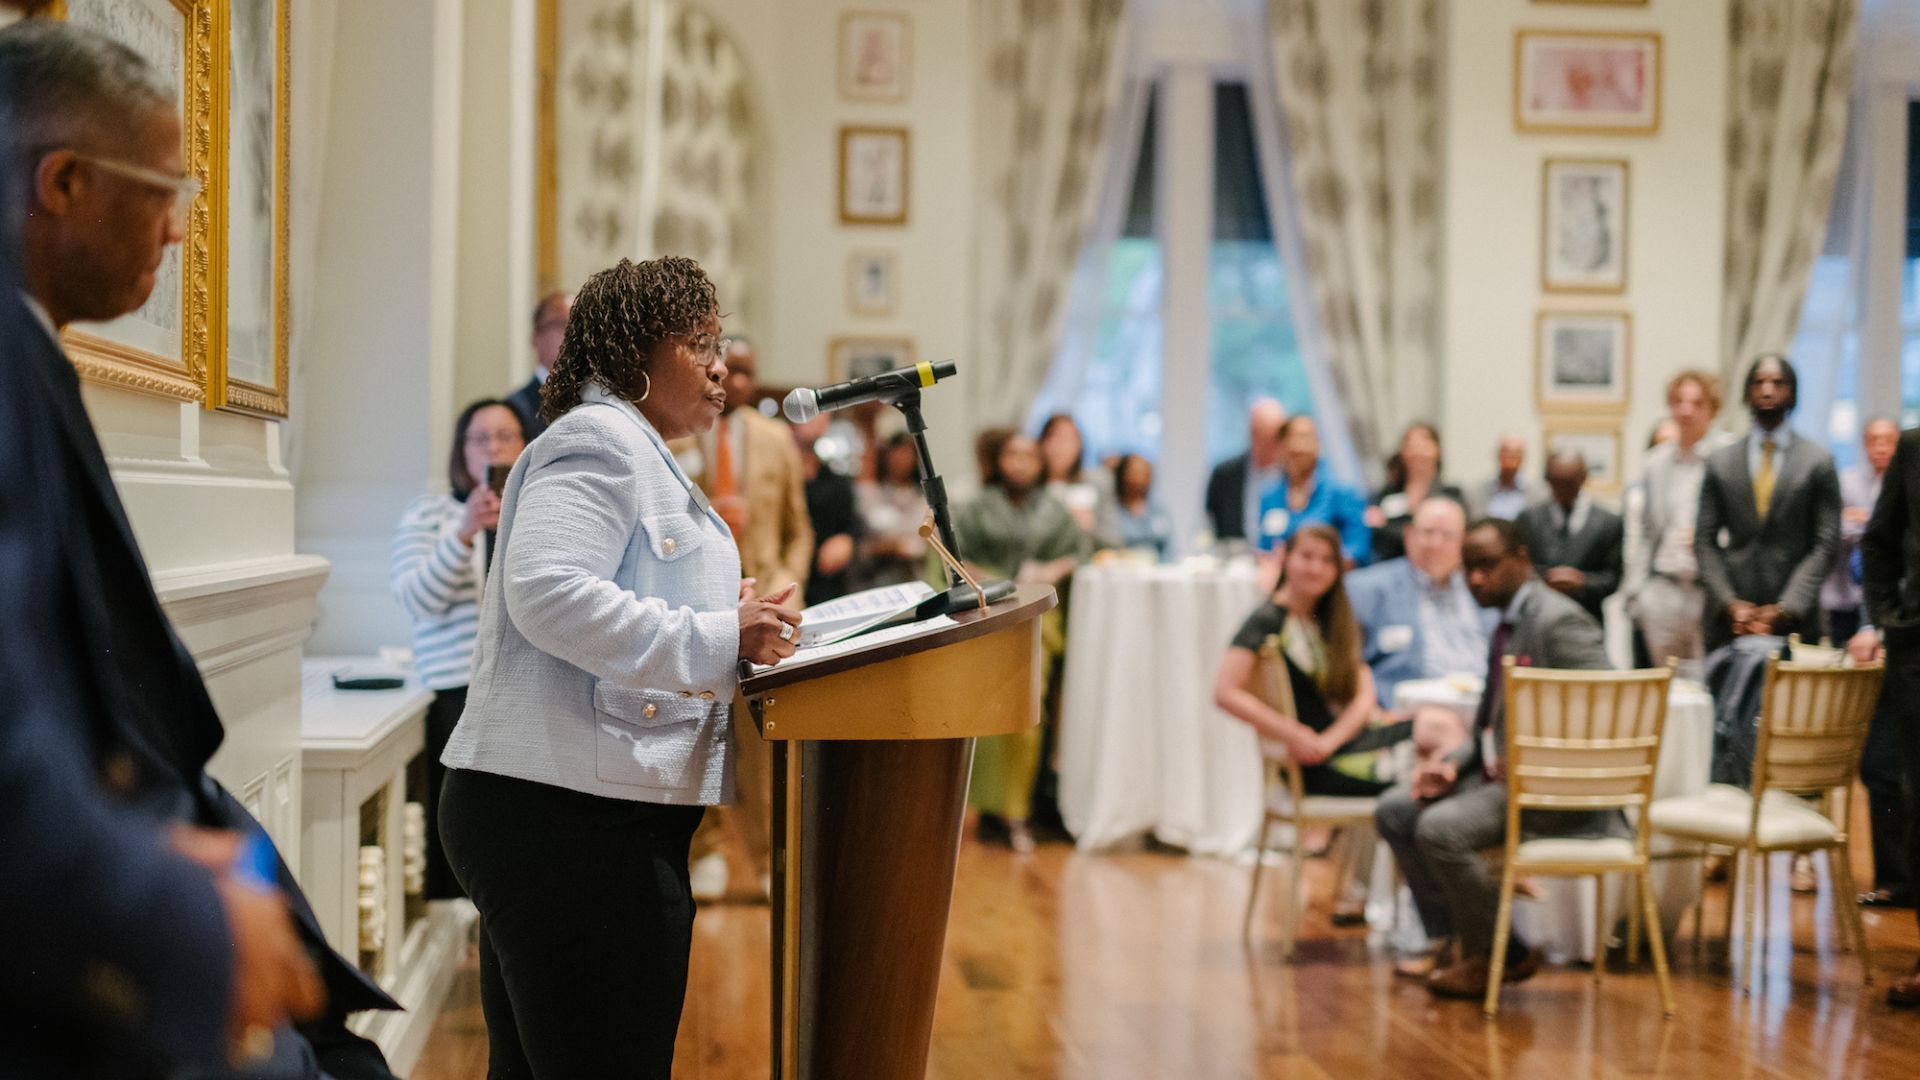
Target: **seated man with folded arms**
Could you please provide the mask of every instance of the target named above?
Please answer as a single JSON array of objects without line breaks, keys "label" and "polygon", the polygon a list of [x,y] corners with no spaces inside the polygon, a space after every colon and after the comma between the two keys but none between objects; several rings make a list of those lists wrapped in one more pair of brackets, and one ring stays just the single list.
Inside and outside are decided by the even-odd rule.
[{"label": "seated man with folded arms", "polygon": [[[1518,664],[1557,669],[1604,669],[1608,667],[1600,626],[1576,601],[1546,586],[1537,574],[1517,524],[1485,518],[1468,529],[1463,555],[1467,584],[1480,606],[1501,612],[1485,661],[1486,680],[1469,741],[1445,759],[1418,766],[1408,782],[1382,795],[1375,821],[1381,835],[1394,850],[1430,940],[1453,940],[1460,958],[1426,974],[1426,985],[1437,996],[1479,999],[1486,992],[1498,897],[1497,884],[1479,853],[1505,841],[1507,788],[1501,756],[1504,752],[1503,657],[1513,656]],[[1616,811],[1554,814],[1550,818],[1531,812],[1522,820],[1528,831],[1550,829],[1553,835],[1609,834],[1625,824]],[[1537,971],[1538,956],[1516,936],[1510,942],[1504,979],[1515,983]]]}]

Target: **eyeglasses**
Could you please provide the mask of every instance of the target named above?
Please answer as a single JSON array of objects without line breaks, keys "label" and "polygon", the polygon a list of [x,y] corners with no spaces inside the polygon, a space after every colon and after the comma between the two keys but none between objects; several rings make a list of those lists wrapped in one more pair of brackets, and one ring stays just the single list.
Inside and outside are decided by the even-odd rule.
[{"label": "eyeglasses", "polygon": [[476,449],[520,445],[524,444],[524,436],[514,432],[489,432],[474,431],[467,434],[464,442],[467,447]]},{"label": "eyeglasses", "polygon": [[700,333],[685,336],[687,347],[703,360],[704,364],[709,366],[722,360],[729,352],[733,344],[732,339]]},{"label": "eyeglasses", "polygon": [[176,176],[111,158],[75,152],[75,158],[89,163],[102,170],[173,194],[174,202],[170,209],[171,221],[176,230],[184,232],[189,220],[192,207],[202,188],[200,179],[192,175]]}]

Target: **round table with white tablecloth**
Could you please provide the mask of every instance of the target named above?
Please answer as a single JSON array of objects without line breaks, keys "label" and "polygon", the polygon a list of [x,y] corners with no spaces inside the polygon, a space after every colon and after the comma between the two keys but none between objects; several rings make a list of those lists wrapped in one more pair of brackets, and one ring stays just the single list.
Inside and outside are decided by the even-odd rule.
[{"label": "round table with white tablecloth", "polygon": [[[1702,792],[1709,786],[1713,737],[1713,702],[1707,690],[1697,683],[1677,679],[1672,685],[1660,755],[1655,771],[1653,796],[1657,799]],[[1594,891],[1587,879],[1543,878],[1536,881],[1540,900],[1515,904],[1516,929],[1555,962],[1593,958]],[[1395,688],[1395,706],[1403,709],[1431,703],[1458,709],[1471,719],[1480,699],[1479,678],[1455,676],[1442,679],[1409,680]],[[1650,873],[1663,924],[1670,933],[1699,893],[1697,869],[1685,861],[1655,862]],[[1608,910],[1613,917],[1624,917],[1628,896],[1625,875],[1610,875]],[[1652,841],[1655,853],[1668,846],[1663,837]]]},{"label": "round table with white tablecloth", "polygon": [[1082,849],[1099,849],[1147,834],[1199,854],[1231,854],[1250,847],[1260,826],[1263,795],[1262,759],[1254,731],[1213,706],[1212,688],[1217,669],[1235,631],[1263,600],[1252,564],[1195,563],[1176,566],[1142,566],[1131,563],[1088,564],[1074,574],[1056,758],[1061,815]]}]

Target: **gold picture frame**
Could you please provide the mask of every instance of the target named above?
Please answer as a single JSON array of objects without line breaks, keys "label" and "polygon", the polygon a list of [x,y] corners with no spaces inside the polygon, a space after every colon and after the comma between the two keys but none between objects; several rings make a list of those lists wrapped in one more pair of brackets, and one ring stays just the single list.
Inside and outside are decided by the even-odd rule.
[{"label": "gold picture frame", "polygon": [[910,337],[887,335],[837,336],[830,341],[828,361],[828,378],[831,383],[874,375],[884,371],[911,365],[917,361],[916,343]]},{"label": "gold picture frame", "polygon": [[1631,398],[1632,316],[1625,310],[1578,310],[1556,309],[1537,312],[1534,342],[1535,404],[1542,413],[1623,415]]},{"label": "gold picture frame", "polygon": [[911,161],[909,128],[901,126],[846,125],[839,128],[837,185],[839,220],[842,225],[905,225],[909,218]]},{"label": "gold picture frame", "polygon": [[1562,449],[1570,449],[1579,453],[1587,463],[1589,472],[1588,493],[1605,498],[1617,495],[1623,491],[1624,449],[1623,416],[1608,417],[1545,417],[1542,422],[1542,439],[1543,457]]},{"label": "gold picture frame", "polygon": [[[1664,87],[1662,34],[1652,31],[1595,31],[1539,28],[1518,28],[1514,33],[1512,110],[1515,129],[1522,133],[1612,135],[1652,135],[1660,130]],[[1636,69],[1642,77],[1640,87],[1630,85]],[[1580,74],[1579,86],[1572,85],[1575,73]]]},{"label": "gold picture frame", "polygon": [[[182,126],[186,169],[202,186],[190,211],[186,238],[167,259],[178,259],[176,271],[163,261],[159,289],[173,272],[179,276],[179,342],[177,359],[154,348],[170,331],[147,321],[144,327],[160,334],[130,334],[142,326],[138,312],[112,323],[81,329],[70,327],[62,334],[66,351],[83,380],[176,400],[207,403],[210,368],[219,341],[215,315],[214,224],[224,197],[216,172],[216,135],[226,103],[216,92],[218,48],[214,0],[58,0],[47,14],[106,32],[154,61],[156,42],[139,40],[141,16],[167,9],[179,15]],[[127,339],[137,336],[148,338],[145,344]]]},{"label": "gold picture frame", "polygon": [[[220,136],[216,142],[220,175],[226,180],[219,192],[220,212],[215,215],[216,249],[226,256],[215,265],[214,282],[219,335],[209,371],[209,403],[218,408],[271,418],[285,418],[289,411],[289,169],[291,0],[231,0],[221,5],[230,15],[220,39],[221,96],[228,106],[220,111]],[[262,124],[252,126],[234,105],[235,44],[249,44],[238,32],[238,16],[249,7],[265,16],[261,27],[271,33],[270,60],[258,73],[273,97]],[[251,377],[258,369],[236,368],[236,331],[234,282],[248,258],[235,244],[257,237],[264,228],[264,246],[255,250],[254,272],[261,276],[254,299],[263,303],[264,333],[252,335],[264,378]],[[251,149],[267,153],[271,173],[260,191],[244,192],[265,199],[264,213],[251,230],[236,229],[242,201],[236,197],[235,179],[247,174],[235,151]],[[250,136],[262,144],[256,148],[235,143]]]},{"label": "gold picture frame", "polygon": [[[1568,157],[1549,156],[1542,163],[1541,184],[1540,288],[1548,293],[1604,295],[1625,293],[1627,287],[1630,247],[1631,164],[1627,158]],[[1591,182],[1584,192],[1593,204],[1589,210],[1569,205],[1569,200],[1581,194],[1580,180]]]}]

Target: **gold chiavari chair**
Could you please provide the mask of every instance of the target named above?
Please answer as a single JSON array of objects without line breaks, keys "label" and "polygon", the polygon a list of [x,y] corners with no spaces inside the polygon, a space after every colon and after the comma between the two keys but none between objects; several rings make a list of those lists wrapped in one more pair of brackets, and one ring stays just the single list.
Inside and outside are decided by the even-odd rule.
[{"label": "gold chiavari chair", "polygon": [[[1632,874],[1635,919],[1646,918],[1664,1014],[1670,1018],[1675,1008],[1649,873],[1647,813],[1665,726],[1672,667],[1625,672],[1548,670],[1517,666],[1507,657],[1504,672],[1508,821],[1495,937],[1484,1014],[1497,1016],[1517,879],[1522,875],[1592,877],[1597,885],[1595,978],[1605,973],[1606,875],[1621,872]],[[1521,838],[1522,811],[1595,811],[1626,810],[1634,829],[1631,837],[1565,837]]]},{"label": "gold chiavari chair", "polygon": [[[1648,812],[1653,830],[1697,845],[1690,854],[1701,857],[1715,850],[1737,852],[1741,857],[1728,893],[1726,935],[1731,956],[1734,899],[1744,886],[1749,942],[1754,963],[1760,959],[1765,921],[1759,910],[1769,888],[1766,860],[1775,852],[1826,852],[1834,888],[1836,916],[1861,958],[1864,983],[1872,984],[1871,959],[1851,873],[1851,806],[1861,753],[1884,676],[1884,663],[1845,664],[1783,662],[1777,655],[1767,662],[1751,791],[1716,784],[1701,794],[1657,800]],[[1702,936],[1703,906],[1695,915],[1696,945]]]}]

